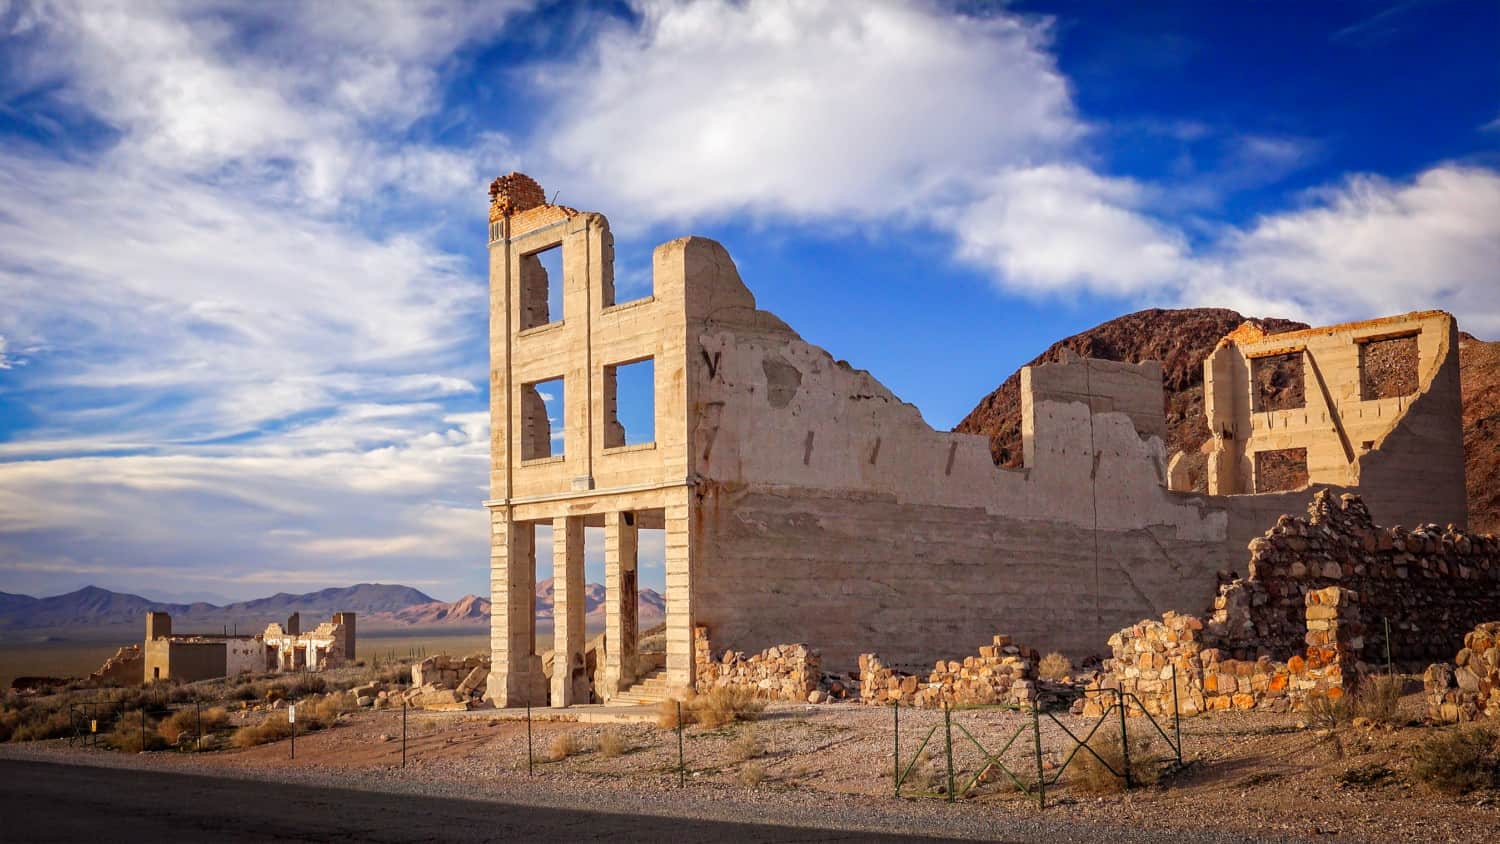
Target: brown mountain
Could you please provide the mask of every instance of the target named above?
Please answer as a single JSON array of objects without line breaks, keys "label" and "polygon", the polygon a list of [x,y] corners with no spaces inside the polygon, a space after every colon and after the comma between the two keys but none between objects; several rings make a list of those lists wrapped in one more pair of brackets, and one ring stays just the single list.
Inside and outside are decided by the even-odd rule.
[{"label": "brown mountain", "polygon": [[[1151,309],[1128,314],[1057,342],[1027,365],[1059,361],[1065,349],[1083,356],[1136,363],[1148,360],[1161,361],[1167,402],[1168,452],[1197,450],[1209,436],[1203,420],[1203,389],[1202,362],[1222,337],[1247,320],[1272,334],[1308,326],[1284,319],[1245,317],[1232,310],[1203,308],[1177,310]],[[1470,528],[1490,532],[1500,531],[1500,343],[1480,341],[1465,334],[1460,344]],[[1013,469],[1022,463],[1019,380],[1018,370],[976,406],[954,430],[989,436],[995,463]]]},{"label": "brown mountain", "polygon": [[[642,629],[665,619],[665,598],[653,589],[640,589],[638,595],[638,621]],[[553,578],[538,582],[536,589],[536,614],[538,619],[552,620],[553,614],[555,589]],[[585,587],[585,604],[587,616],[596,621],[602,621],[605,611],[605,589],[603,585],[589,582]]]}]

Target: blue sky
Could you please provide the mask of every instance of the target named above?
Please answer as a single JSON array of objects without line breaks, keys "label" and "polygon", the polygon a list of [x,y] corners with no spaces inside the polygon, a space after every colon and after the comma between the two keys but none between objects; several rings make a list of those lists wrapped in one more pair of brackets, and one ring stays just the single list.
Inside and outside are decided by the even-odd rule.
[{"label": "blue sky", "polygon": [[1442,306],[1479,337],[1500,338],[1500,7],[1493,2],[997,3],[698,2],[581,3],[0,3],[0,591],[52,594],[90,583],[157,596],[247,597],[369,580],[410,583],[446,600],[486,591],[485,184],[513,168],[532,174],[562,203],[606,212],[616,233],[619,284],[644,291],[652,246],[688,232],[723,241],[759,300],[813,341],[879,377],[938,428],[949,428],[1011,371],[1056,339],[1137,307],[1214,305],[1323,323]]}]

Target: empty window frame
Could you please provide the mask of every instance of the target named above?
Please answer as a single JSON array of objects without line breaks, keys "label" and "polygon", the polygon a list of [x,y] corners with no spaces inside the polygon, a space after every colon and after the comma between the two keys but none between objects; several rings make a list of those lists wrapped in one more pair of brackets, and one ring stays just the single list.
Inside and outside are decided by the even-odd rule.
[{"label": "empty window frame", "polygon": [[520,331],[563,320],[563,277],[562,248],[559,244],[522,256],[520,260],[520,286],[519,294],[520,316]]},{"label": "empty window frame", "polygon": [[604,449],[655,442],[655,401],[654,358],[640,360],[605,366],[602,379],[604,410]]},{"label": "empty window frame", "polygon": [[1416,335],[1361,341],[1359,353],[1361,400],[1373,400],[1411,395],[1418,391],[1418,363],[1419,349]]},{"label": "empty window frame", "polygon": [[1290,410],[1304,407],[1306,403],[1303,353],[1299,351],[1286,354],[1255,358],[1250,361],[1254,411],[1267,411]]},{"label": "empty window frame", "polygon": [[1255,493],[1261,493],[1296,490],[1305,487],[1309,481],[1306,447],[1261,451],[1255,453],[1254,461],[1255,483]]},{"label": "empty window frame", "polygon": [[521,429],[521,460],[532,460],[564,456],[564,427],[565,389],[564,378],[559,378],[523,384],[520,391]]}]

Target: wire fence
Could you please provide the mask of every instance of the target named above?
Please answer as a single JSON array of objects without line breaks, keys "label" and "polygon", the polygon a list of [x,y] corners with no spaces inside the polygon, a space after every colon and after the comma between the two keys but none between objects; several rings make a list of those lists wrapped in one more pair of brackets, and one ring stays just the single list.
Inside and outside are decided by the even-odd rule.
[{"label": "wire fence", "polygon": [[[941,798],[951,802],[1003,790],[1019,793],[1043,810],[1067,771],[1087,762],[1093,776],[1114,777],[1125,790],[1138,786],[1141,772],[1149,766],[1159,772],[1184,765],[1184,749],[1175,679],[1170,714],[1154,717],[1134,694],[1117,689],[1072,689],[1069,695],[1098,700],[1103,709],[1096,717],[1059,717],[1070,701],[1054,702],[1054,707],[1004,704],[928,709],[890,706],[890,782],[893,796]],[[80,700],[68,704],[70,745],[131,751],[192,752],[284,742],[288,761],[297,759],[297,739],[334,724],[344,712],[358,711],[344,691],[267,704],[235,697],[175,699],[170,688],[160,688],[123,707],[117,699]],[[692,719],[680,700],[662,705],[675,711],[675,718],[663,719],[657,751],[675,758],[672,772],[679,788],[699,773],[690,762],[685,732]],[[411,708],[397,689],[375,716],[400,720],[380,740],[399,743],[399,767],[406,768],[412,755]],[[536,776],[540,762],[557,761],[553,754],[538,757],[533,708],[525,707],[525,772]],[[432,713],[420,710],[424,739],[432,728]],[[703,771],[717,771],[723,761],[703,758]]]}]

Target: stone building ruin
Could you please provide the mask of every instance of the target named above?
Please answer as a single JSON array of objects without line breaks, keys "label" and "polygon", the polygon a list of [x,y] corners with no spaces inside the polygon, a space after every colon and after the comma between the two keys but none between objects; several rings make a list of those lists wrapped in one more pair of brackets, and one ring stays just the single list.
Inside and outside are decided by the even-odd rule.
[{"label": "stone building ruin", "polygon": [[253,673],[304,670],[320,671],[354,661],[356,644],[355,613],[339,612],[310,632],[302,633],[299,613],[293,613],[285,624],[271,623],[262,633],[250,635],[212,634],[173,634],[171,614],[153,611],[147,613],[142,665],[144,682],[173,680],[187,682]]},{"label": "stone building ruin", "polygon": [[[583,537],[586,526],[605,530],[606,650],[593,687],[607,703],[641,681],[692,686],[703,636],[714,648],[755,652],[785,642],[812,642],[828,671],[853,671],[861,652],[878,651],[890,666],[931,666],[934,657],[984,646],[999,629],[1038,649],[1088,655],[1122,626],[1169,611],[1196,612],[1214,600],[1221,573],[1242,568],[1248,544],[1320,490],[1358,491],[1381,525],[1465,521],[1455,320],[1432,311],[1263,338],[1243,329],[1227,336],[1205,364],[1210,451],[1203,455],[1166,455],[1161,367],[1076,358],[1022,371],[1024,468],[997,468],[982,436],[937,431],[871,375],[810,344],[774,314],[760,309],[722,245],[691,236],[656,247],[650,295],[619,302],[613,276],[613,240],[605,216],[549,203],[537,182],[515,173],[492,184],[489,228],[491,393],[492,670],[487,693],[500,706],[585,703]],[[667,656],[663,675],[646,678],[634,654],[637,536],[644,527],[665,530]],[[626,444],[617,411],[618,370],[651,360],[655,422],[649,441]],[[552,526],[556,669],[546,678],[535,641],[536,526]],[[548,397],[560,398],[561,441],[548,423]],[[1204,473],[1207,492],[1195,492],[1194,464]]]}]

